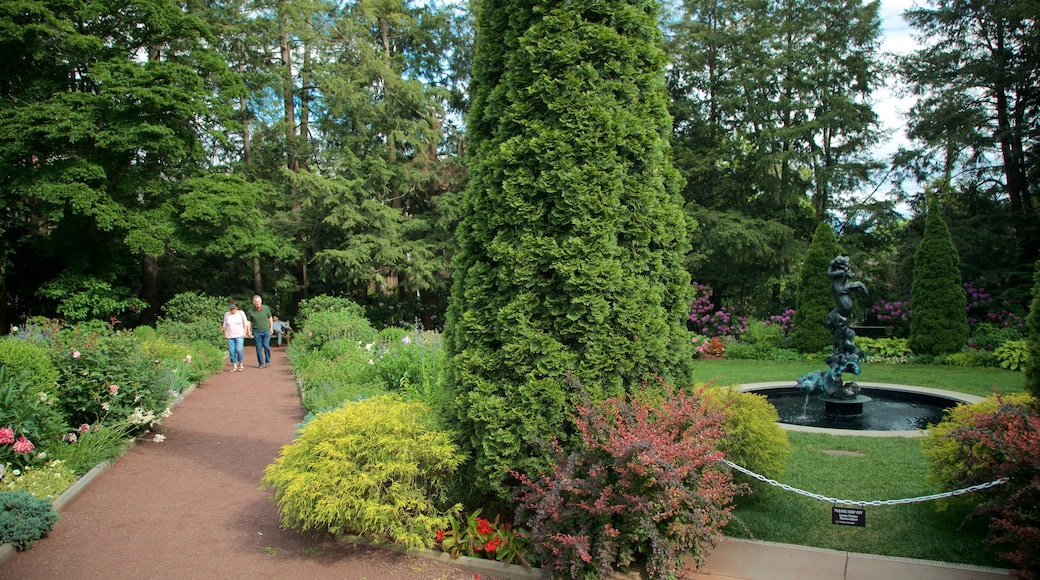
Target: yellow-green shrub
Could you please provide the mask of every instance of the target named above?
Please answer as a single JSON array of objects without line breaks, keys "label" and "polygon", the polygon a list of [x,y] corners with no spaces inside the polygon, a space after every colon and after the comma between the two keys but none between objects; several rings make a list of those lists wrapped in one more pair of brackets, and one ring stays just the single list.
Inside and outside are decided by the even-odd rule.
[{"label": "yellow-green shrub", "polygon": [[53,460],[45,464],[37,466],[27,466],[20,470],[17,476],[12,473],[7,474],[0,482],[0,491],[8,491],[25,490],[41,500],[54,501],[72,485],[77,479],[76,473],[61,460]]},{"label": "yellow-green shrub", "polygon": [[[949,434],[961,427],[970,427],[975,425],[973,418],[976,414],[993,414],[1001,406],[996,397],[990,397],[980,402],[972,404],[959,404],[947,411],[946,416],[937,424],[928,430],[927,436],[921,438],[922,452],[931,460],[925,480],[943,490],[954,490],[962,476],[966,475],[966,467],[963,462],[956,459],[962,455],[958,452],[960,443]],[[1034,400],[1026,392],[1000,395],[1004,404],[1031,406]]]},{"label": "yellow-green shrub", "polygon": [[0,339],[0,365],[7,367],[7,376],[17,376],[23,372],[29,371],[26,377],[28,392],[34,394],[44,391],[53,395],[58,377],[58,372],[45,346],[32,342],[9,337]]},{"label": "yellow-green shrub", "polygon": [[779,417],[775,407],[768,402],[765,396],[740,391],[733,387],[711,387],[704,390],[704,396],[707,404],[723,408],[725,419],[720,447],[729,460],[748,469],[771,478],[777,478],[783,473],[790,450],[790,445],[786,432],[778,425]]},{"label": "yellow-green shrub", "polygon": [[437,506],[446,482],[464,459],[446,432],[436,429],[429,408],[419,403],[405,402],[393,395],[384,395],[346,404],[341,407],[318,415],[304,427],[295,441],[283,448],[278,459],[266,469],[262,484],[274,489],[283,525],[300,530],[326,530],[334,534],[353,534],[412,547],[431,547],[437,530],[447,528],[449,518]]}]

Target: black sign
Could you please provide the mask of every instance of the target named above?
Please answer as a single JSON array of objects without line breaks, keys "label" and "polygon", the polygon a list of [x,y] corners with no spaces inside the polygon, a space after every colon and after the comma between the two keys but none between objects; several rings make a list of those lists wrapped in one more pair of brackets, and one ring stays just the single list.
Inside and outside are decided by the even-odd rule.
[{"label": "black sign", "polygon": [[865,527],[866,514],[864,509],[852,508],[841,508],[832,506],[832,524],[841,525],[861,527]]}]

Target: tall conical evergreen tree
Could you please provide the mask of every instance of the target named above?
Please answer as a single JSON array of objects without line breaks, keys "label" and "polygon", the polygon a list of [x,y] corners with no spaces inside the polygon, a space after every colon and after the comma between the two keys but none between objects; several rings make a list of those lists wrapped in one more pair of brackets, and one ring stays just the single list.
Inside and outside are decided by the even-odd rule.
[{"label": "tall conical evergreen tree", "polygon": [[1034,265],[1034,283],[1030,308],[1027,319],[1027,356],[1024,367],[1025,375],[1025,388],[1036,400],[1040,402],[1040,259]]},{"label": "tall conical evergreen tree", "polygon": [[942,217],[936,196],[929,193],[923,238],[915,253],[911,297],[910,349],[917,354],[935,355],[959,351],[967,342],[969,329],[966,312],[966,297],[959,268],[959,259],[948,228]]},{"label": "tall conical evergreen tree", "polygon": [[820,222],[814,232],[806,258],[801,267],[796,297],[796,308],[794,326],[791,332],[792,345],[802,353],[814,353],[829,349],[834,344],[831,332],[824,326],[827,313],[835,307],[834,299],[830,292],[830,282],[827,275],[830,262],[841,253],[837,237],[832,227],[824,222]]},{"label": "tall conical evergreen tree", "polygon": [[685,326],[691,280],[682,265],[689,239],[680,194],[681,178],[670,162],[668,113],[656,2],[651,0],[582,2],[486,0],[480,6],[468,128],[470,183],[463,200],[453,287],[447,322],[448,376],[460,428],[474,456],[474,475],[480,488],[504,493],[510,469],[528,472],[546,466],[548,455],[538,443],[555,436],[566,449],[574,430],[569,418],[577,401],[620,395],[657,375],[680,384],[690,377],[690,343]]}]

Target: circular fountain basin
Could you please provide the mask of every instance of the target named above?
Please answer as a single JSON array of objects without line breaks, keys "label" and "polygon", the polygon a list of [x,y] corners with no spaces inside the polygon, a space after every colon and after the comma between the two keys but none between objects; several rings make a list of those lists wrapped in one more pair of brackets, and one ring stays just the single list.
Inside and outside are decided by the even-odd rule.
[{"label": "circular fountain basin", "polygon": [[792,381],[743,384],[739,389],[763,395],[777,408],[781,427],[788,430],[814,432],[841,435],[914,437],[922,435],[927,428],[942,419],[945,410],[961,403],[975,403],[984,398],[956,392],[915,386],[864,382],[857,381],[861,389],[861,395],[870,399],[863,403],[862,413],[841,415],[826,412],[826,403],[817,391],[808,395]]}]

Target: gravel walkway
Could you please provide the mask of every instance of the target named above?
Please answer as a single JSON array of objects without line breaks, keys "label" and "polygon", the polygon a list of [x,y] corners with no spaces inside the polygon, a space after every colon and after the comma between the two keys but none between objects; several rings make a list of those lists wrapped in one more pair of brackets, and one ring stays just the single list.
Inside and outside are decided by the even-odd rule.
[{"label": "gravel walkway", "polygon": [[284,349],[274,349],[271,366],[259,369],[249,348],[243,373],[220,372],[189,393],[164,424],[165,442],[142,441],[61,508],[61,519],[47,537],[25,552],[10,554],[0,561],[0,579],[57,579],[304,578],[436,580],[496,580],[488,571],[463,570],[461,561],[444,562],[366,546],[338,544],[326,535],[307,535],[281,529],[272,491],[258,488],[264,470],[277,456],[282,446],[290,441],[296,425],[304,416]]}]

